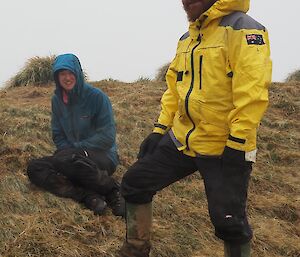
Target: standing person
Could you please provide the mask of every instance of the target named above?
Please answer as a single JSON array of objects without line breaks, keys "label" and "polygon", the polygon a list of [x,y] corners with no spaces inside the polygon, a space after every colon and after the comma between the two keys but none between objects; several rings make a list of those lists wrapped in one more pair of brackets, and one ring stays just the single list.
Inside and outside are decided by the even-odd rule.
[{"label": "standing person", "polygon": [[125,211],[124,200],[121,196],[119,190],[119,184],[110,176],[115,172],[118,161],[117,149],[115,140],[116,132],[112,108],[109,98],[99,89],[93,87],[84,81],[84,75],[78,58],[72,54],[64,54],[57,57],[53,65],[54,78],[56,86],[55,92],[52,98],[52,119],[51,124],[53,141],[57,149],[54,155],[33,160],[30,162],[27,170],[29,178],[36,185],[44,188],[57,195],[70,198],[83,203],[96,214],[102,214],[108,204],[111,208],[113,213],[118,216],[124,216]]},{"label": "standing person", "polygon": [[246,206],[248,183],[252,167],[256,154],[256,135],[258,126],[268,104],[268,88],[271,78],[271,66],[268,34],[265,27],[247,15],[250,0],[181,0],[190,23],[188,32],[180,38],[176,55],[169,68],[166,77],[168,88],[162,97],[162,110],[153,131],[141,144],[137,162],[132,165],[124,176],[121,185],[121,192],[126,201],[126,216],[127,228],[126,239],[119,253],[121,257],[149,257],[152,216],[152,199],[156,192],[181,179],[199,170],[203,178],[211,221],[215,229],[215,235],[224,241],[225,257],[249,257],[252,232],[247,219]]}]

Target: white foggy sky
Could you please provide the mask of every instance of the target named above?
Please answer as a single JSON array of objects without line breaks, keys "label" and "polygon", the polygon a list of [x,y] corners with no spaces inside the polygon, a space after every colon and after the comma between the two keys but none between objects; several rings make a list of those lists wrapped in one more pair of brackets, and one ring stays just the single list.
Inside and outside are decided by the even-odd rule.
[{"label": "white foggy sky", "polygon": [[[40,0],[11,0],[7,1],[1,0],[0,19],[0,86],[19,71],[28,59],[34,56],[47,56],[52,54],[73,53],[78,56],[91,81],[111,78],[129,82],[137,79],[141,76],[153,78],[158,68],[172,59],[175,53],[177,42],[180,36],[187,31],[188,25],[185,14],[181,6],[181,0],[116,0],[112,1],[90,0],[81,1],[77,0],[54,0],[50,1]],[[300,11],[300,0],[251,0],[250,15],[268,28],[270,36],[273,65],[273,81],[283,81],[289,73],[300,68],[300,36],[296,14]]]}]

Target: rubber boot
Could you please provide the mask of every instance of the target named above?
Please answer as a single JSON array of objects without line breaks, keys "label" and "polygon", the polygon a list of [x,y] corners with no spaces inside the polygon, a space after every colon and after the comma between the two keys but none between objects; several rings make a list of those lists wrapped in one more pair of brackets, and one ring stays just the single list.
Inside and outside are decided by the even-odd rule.
[{"label": "rubber boot", "polygon": [[250,251],[251,245],[250,247],[250,242],[249,242],[245,244],[240,245],[234,244],[230,244],[226,242],[224,244],[224,256],[227,257],[250,257]]},{"label": "rubber boot", "polygon": [[104,214],[105,210],[107,206],[107,204],[101,196],[97,194],[93,193],[92,193],[90,194],[89,194],[85,197],[84,202],[83,200],[85,206],[89,209],[93,211],[95,215],[100,215]]},{"label": "rubber boot", "polygon": [[119,188],[115,188],[105,197],[107,198],[105,198],[108,205],[111,209],[113,214],[116,216],[126,217],[125,216],[125,201],[123,197],[121,196]]},{"label": "rubber boot", "polygon": [[149,257],[151,245],[150,241],[152,225],[152,203],[145,204],[141,205],[132,204],[126,202],[126,240],[123,245],[119,252],[119,257]]}]

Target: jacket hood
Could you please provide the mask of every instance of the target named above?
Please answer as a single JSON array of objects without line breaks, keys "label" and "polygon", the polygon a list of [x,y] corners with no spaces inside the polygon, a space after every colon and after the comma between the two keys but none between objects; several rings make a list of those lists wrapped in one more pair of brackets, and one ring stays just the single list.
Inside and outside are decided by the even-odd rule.
[{"label": "jacket hood", "polygon": [[74,87],[70,92],[69,94],[70,96],[75,95],[79,96],[81,93],[84,86],[84,77],[81,65],[79,59],[73,54],[65,54],[57,56],[53,64],[53,70],[54,78],[56,86],[56,91],[55,93],[61,94],[61,87],[58,80],[58,72],[61,70],[68,70],[75,74],[76,79],[76,83]]},{"label": "jacket hood", "polygon": [[200,16],[199,21],[204,20],[203,23],[203,27],[205,27],[210,21],[227,15],[231,13],[236,11],[240,11],[246,13],[249,9],[250,4],[250,0],[217,0],[207,11]]}]

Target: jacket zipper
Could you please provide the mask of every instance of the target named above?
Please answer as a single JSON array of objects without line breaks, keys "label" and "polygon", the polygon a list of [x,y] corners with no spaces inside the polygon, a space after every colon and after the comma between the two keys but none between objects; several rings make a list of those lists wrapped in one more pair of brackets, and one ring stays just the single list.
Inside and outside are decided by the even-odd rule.
[{"label": "jacket zipper", "polygon": [[192,49],[191,56],[191,73],[192,71],[191,78],[191,83],[190,88],[186,96],[185,101],[185,107],[188,118],[189,118],[193,125],[192,129],[187,133],[186,138],[186,144],[187,148],[185,149],[189,150],[189,143],[188,141],[191,134],[195,129],[195,124],[191,117],[189,113],[189,105],[188,107],[189,98],[192,92],[194,85],[195,74],[194,73],[194,50],[200,45],[201,41]]},{"label": "jacket zipper", "polygon": [[74,106],[70,98],[69,108],[71,113],[71,125],[73,132],[73,136],[75,140],[76,143],[80,142],[79,141],[79,132],[77,128],[75,126],[75,121]]},{"label": "jacket zipper", "polygon": [[202,73],[203,59],[203,55],[200,56],[199,72],[199,88],[201,91],[202,87]]}]

